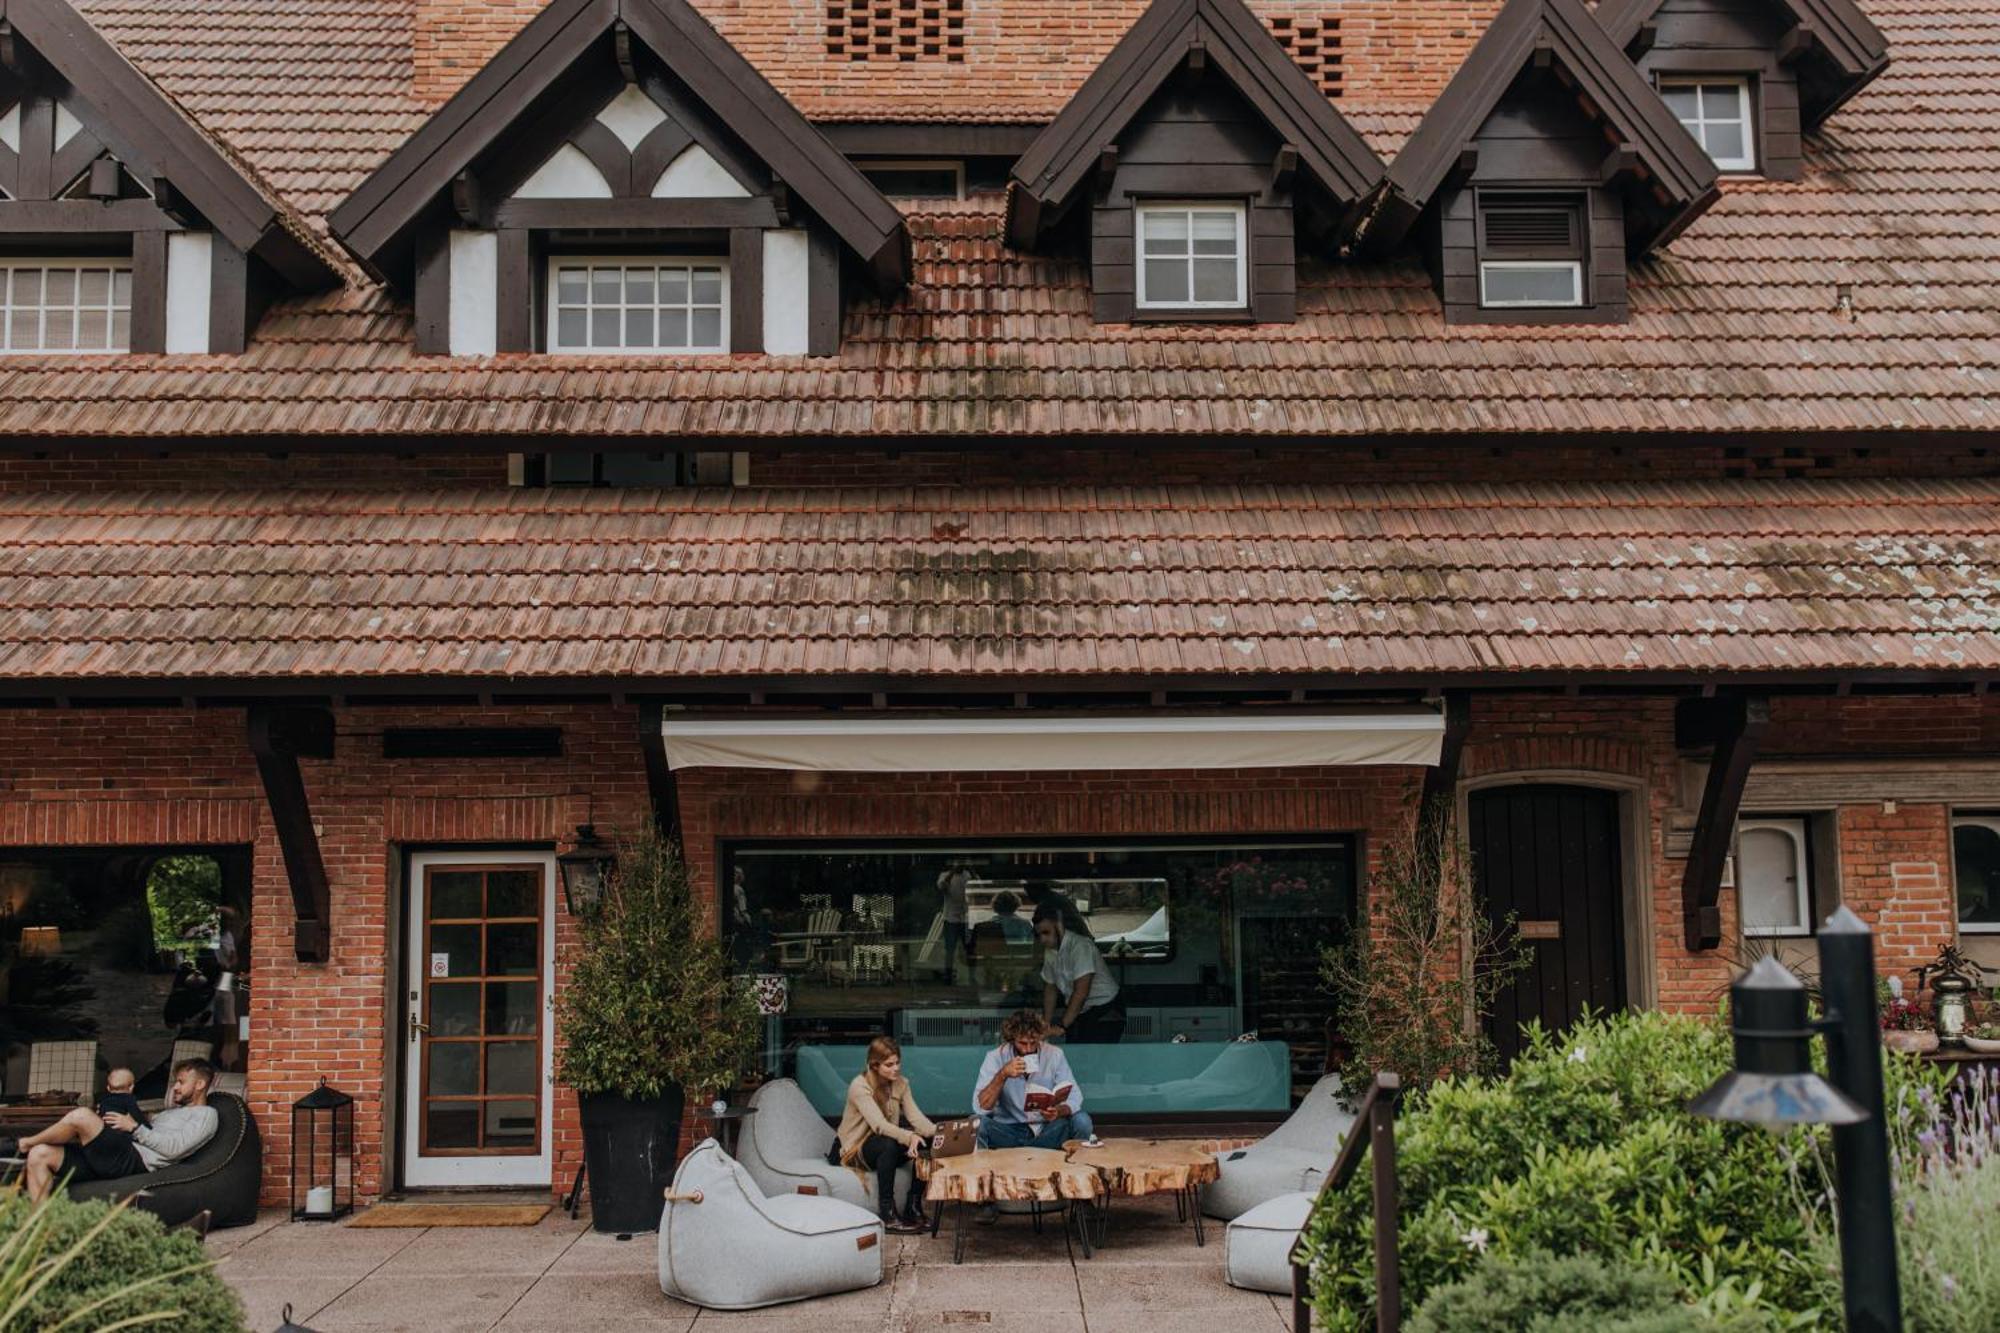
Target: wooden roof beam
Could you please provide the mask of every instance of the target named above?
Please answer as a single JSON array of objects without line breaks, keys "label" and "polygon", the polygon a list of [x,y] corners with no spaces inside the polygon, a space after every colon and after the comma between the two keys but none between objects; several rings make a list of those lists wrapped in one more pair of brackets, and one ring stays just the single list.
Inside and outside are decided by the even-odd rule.
[{"label": "wooden roof beam", "polygon": [[1724,866],[1729,855],[1746,780],[1769,722],[1768,704],[1761,698],[1722,696],[1709,699],[1685,700],[1676,706],[1676,744],[1688,749],[1705,741],[1714,747],[1682,880],[1684,944],[1692,952],[1712,950],[1721,944],[1719,893]]},{"label": "wooden roof beam", "polygon": [[295,956],[300,962],[323,963],[330,959],[331,921],[330,888],[299,764],[300,758],[330,759],[333,755],[335,727],[332,713],[326,709],[256,705],[248,711],[248,739],[268,801],[295,907]]}]

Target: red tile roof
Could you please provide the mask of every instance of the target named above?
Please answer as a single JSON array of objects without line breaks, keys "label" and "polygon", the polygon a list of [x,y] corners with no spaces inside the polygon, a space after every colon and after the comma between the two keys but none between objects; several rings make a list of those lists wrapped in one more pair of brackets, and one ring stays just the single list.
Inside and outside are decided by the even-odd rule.
[{"label": "red tile roof", "polygon": [[[1005,249],[997,196],[913,212],[916,279],[896,303],[856,305],[838,358],[576,359],[518,356],[479,361],[416,357],[406,306],[357,279],[345,291],[274,307],[244,357],[6,358],[0,365],[0,431],[36,436],[572,434],[579,437],[1360,435],[1393,432],[1991,431],[2000,422],[2000,9],[1982,0],[1868,0],[1892,44],[1892,65],[1808,143],[1803,181],[1738,183],[1660,257],[1634,265],[1629,326],[1447,328],[1420,264],[1307,263],[1295,326],[1095,326],[1081,263]],[[139,62],[309,214],[323,213],[408,133],[423,115],[409,91],[410,0],[89,0],[87,11]],[[714,0],[703,7],[808,113],[951,117],[958,66],[825,64],[808,0]],[[967,95],[1007,117],[1050,114],[1139,7],[1138,0],[1091,8],[999,0],[968,8],[985,49],[1008,66]],[[1352,84],[1340,106],[1386,155],[1406,136],[1491,5],[1395,0],[1375,6],[1414,69]]]},{"label": "red tile roof", "polygon": [[584,491],[0,495],[0,678],[107,682],[450,677],[525,684],[562,678],[1050,677],[1129,672],[1159,678],[1279,674],[1330,678],[1571,672],[1609,677],[1788,676],[1831,672],[1992,673],[2000,656],[2000,481],[1473,486],[1064,488],[1014,490]]}]

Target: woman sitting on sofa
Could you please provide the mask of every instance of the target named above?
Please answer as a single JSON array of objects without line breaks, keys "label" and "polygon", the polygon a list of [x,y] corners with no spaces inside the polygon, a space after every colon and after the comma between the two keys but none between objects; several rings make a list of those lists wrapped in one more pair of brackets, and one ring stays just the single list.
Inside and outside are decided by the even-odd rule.
[{"label": "woman sitting on sofa", "polygon": [[880,1035],[868,1045],[865,1069],[850,1082],[835,1147],[839,1163],[850,1166],[864,1166],[874,1172],[877,1184],[878,1213],[887,1231],[907,1234],[923,1230],[921,1201],[914,1184],[902,1215],[896,1213],[894,1193],[898,1168],[915,1155],[937,1128],[915,1103],[907,1080],[902,1077],[900,1046],[893,1038]]}]

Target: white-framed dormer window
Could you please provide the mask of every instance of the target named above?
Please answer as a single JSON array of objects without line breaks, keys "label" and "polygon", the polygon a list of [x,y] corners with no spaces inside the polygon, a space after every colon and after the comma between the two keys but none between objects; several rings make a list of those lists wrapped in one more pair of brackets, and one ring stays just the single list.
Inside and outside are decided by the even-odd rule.
[{"label": "white-framed dormer window", "polygon": [[1959,929],[1962,934],[2000,934],[2000,812],[1957,815],[1952,820],[1954,878]]},{"label": "white-framed dormer window", "polygon": [[965,199],[965,164],[958,160],[861,160],[857,164],[864,175],[888,198],[960,200]]},{"label": "white-framed dormer window", "polygon": [[1240,309],[1247,306],[1246,208],[1243,204],[1211,202],[1146,202],[1136,206],[1137,306],[1141,310],[1186,309]]},{"label": "white-framed dormer window", "polygon": [[1736,882],[1742,933],[1746,936],[1803,936],[1811,934],[1812,897],[1807,819],[1800,817],[1762,817],[1740,819],[1737,830]]},{"label": "white-framed dormer window", "polygon": [[1704,148],[1720,171],[1749,172],[1756,170],[1756,148],[1753,124],[1751,80],[1745,76],[1661,77],[1658,91],[1674,114]]},{"label": "white-framed dormer window", "polygon": [[1582,196],[1568,192],[1512,191],[1481,191],[1477,200],[1477,234],[1479,265],[1479,303],[1484,308],[1517,309],[1579,307],[1585,304],[1584,265],[1586,227]]},{"label": "white-framed dormer window", "polygon": [[558,353],[628,354],[726,353],[729,339],[727,263],[718,259],[623,256],[589,257],[560,256],[549,260],[548,350]]},{"label": "white-framed dormer window", "polygon": [[127,259],[35,259],[0,260],[0,335],[0,352],[104,353],[129,351],[131,334],[132,267]]}]

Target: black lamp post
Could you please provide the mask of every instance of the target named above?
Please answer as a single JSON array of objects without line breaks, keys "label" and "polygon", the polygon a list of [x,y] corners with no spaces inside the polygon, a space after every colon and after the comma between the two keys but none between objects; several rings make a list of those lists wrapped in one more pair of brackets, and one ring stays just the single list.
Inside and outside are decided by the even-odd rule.
[{"label": "black lamp post", "polygon": [[[1842,1257],[1846,1323],[1849,1333],[1898,1333],[1902,1329],[1872,941],[1868,926],[1844,906],[1826,920],[1818,937],[1824,1018],[1809,1024],[1805,989],[1795,976],[1768,955],[1736,980],[1730,991],[1736,1067],[1690,1103],[1689,1110],[1709,1118],[1762,1125],[1775,1130],[1798,1124],[1831,1124],[1836,1158],[1837,1218]],[[1809,1039],[1816,1030],[1827,1038],[1828,1076],[1822,1080],[1810,1067]]]},{"label": "black lamp post", "polygon": [[593,824],[578,825],[572,849],[557,856],[568,911],[573,915],[587,915],[595,912],[608,889],[616,864],[616,854],[596,836]]}]

